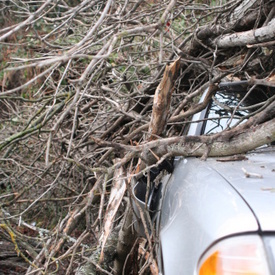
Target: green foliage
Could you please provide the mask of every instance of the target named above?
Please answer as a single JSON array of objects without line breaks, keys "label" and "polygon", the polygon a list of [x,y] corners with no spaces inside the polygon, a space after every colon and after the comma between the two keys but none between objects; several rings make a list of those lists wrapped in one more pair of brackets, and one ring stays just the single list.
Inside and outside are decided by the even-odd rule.
[{"label": "green foliage", "polygon": [[140,68],[139,72],[144,75],[147,76],[149,76],[151,74],[151,70],[149,66],[144,66]]},{"label": "green foliage", "polygon": [[177,32],[179,34],[183,32],[186,28],[187,27],[186,22],[185,16],[181,15],[180,16],[176,18],[173,22],[171,26],[173,30]]}]

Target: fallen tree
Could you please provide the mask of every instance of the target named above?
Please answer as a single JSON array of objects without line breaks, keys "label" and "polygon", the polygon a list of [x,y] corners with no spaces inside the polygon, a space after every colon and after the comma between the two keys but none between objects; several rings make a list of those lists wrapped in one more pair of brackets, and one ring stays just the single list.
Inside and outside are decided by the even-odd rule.
[{"label": "fallen tree", "polygon": [[[217,0],[214,6],[208,1],[104,1],[72,1],[19,2],[7,1],[0,4],[2,14],[0,36],[2,51],[0,83],[1,131],[0,147],[1,227],[0,234],[11,240],[20,255],[29,265],[27,274],[47,274],[55,271],[61,274],[85,274],[95,272],[106,274],[138,274],[150,269],[152,274],[157,273],[157,264],[154,258],[153,241],[148,230],[146,243],[135,238],[131,221],[131,178],[139,176],[169,157],[178,155],[203,157],[226,156],[244,153],[264,144],[275,141],[274,68],[275,59],[274,48],[274,1],[230,1],[224,4]],[[272,95],[263,104],[261,109],[251,115],[245,123],[211,136],[185,136],[192,116],[205,108],[215,92],[219,82],[247,80],[251,89],[261,85]],[[202,103],[197,102],[208,86],[210,90]],[[139,265],[138,254],[142,256]]]}]

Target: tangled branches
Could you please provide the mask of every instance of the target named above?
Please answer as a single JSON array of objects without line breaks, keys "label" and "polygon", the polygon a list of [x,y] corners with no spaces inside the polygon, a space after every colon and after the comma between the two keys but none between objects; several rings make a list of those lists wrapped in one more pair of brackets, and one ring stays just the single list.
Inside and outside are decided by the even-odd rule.
[{"label": "tangled branches", "polygon": [[[40,2],[30,1],[4,1],[0,4],[1,20],[0,40],[2,53],[0,79],[1,134],[0,138],[1,236],[13,231],[19,251],[29,261],[28,274],[47,274],[55,271],[59,274],[71,274],[87,260],[101,272],[109,274],[111,270],[107,254],[103,262],[98,261],[103,244],[114,227],[115,229],[110,238],[122,227],[123,214],[130,197],[130,179],[136,173],[142,173],[157,160],[150,161],[152,149],[158,148],[157,154],[159,162],[169,155],[203,155],[207,146],[197,151],[188,147],[188,138],[180,136],[185,134],[192,115],[206,106],[197,104],[198,98],[207,87],[222,80],[249,80],[251,85],[274,87],[274,5],[273,1],[206,1],[149,1],[49,0]],[[166,138],[148,142],[154,92],[162,77],[166,64],[180,57],[180,65],[177,71],[165,133]],[[109,199],[112,182],[120,196],[114,206]],[[267,125],[261,125],[258,129],[269,129],[270,135],[274,141],[274,120]],[[139,157],[143,160],[145,170],[140,172],[136,169]],[[274,103],[274,96],[263,105],[266,109]],[[258,125],[267,121],[263,111],[261,120],[254,119]],[[208,144],[209,140],[202,137],[196,144]],[[248,150],[260,144],[249,144]],[[223,155],[233,154],[229,148]],[[221,154],[220,148],[211,154]],[[146,259],[153,264],[153,256]],[[114,237],[113,249],[118,240]],[[123,169],[117,177],[117,169]],[[266,143],[266,135],[261,142]],[[95,258],[88,258],[92,253]],[[185,145],[183,150],[179,144]]]}]

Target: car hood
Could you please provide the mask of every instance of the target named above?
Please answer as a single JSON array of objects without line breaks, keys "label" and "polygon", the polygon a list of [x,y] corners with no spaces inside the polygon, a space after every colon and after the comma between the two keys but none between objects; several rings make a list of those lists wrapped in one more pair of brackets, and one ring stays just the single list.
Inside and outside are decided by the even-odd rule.
[{"label": "car hood", "polygon": [[230,159],[213,159],[209,160],[209,165],[221,175],[227,182],[231,184],[244,200],[254,214],[262,231],[275,231],[275,148],[269,148],[265,149],[262,149],[247,155],[245,160],[241,161],[226,161]]},{"label": "car hood", "polygon": [[234,235],[256,233],[260,231],[275,231],[275,149],[262,150],[246,155],[246,160],[232,161],[226,158],[208,158],[205,162],[196,158],[178,159],[175,164],[175,169],[165,185],[159,220],[159,232],[163,263],[163,270],[165,274],[193,274],[199,258],[205,250],[218,240]]}]

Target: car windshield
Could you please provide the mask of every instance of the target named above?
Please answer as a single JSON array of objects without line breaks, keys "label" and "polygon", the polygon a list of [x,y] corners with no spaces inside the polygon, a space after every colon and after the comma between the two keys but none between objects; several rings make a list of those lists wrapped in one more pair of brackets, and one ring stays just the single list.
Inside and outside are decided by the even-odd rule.
[{"label": "car windshield", "polygon": [[263,106],[265,101],[269,98],[268,92],[259,87],[249,90],[238,87],[234,89],[227,89],[226,87],[222,87],[216,94],[207,110],[205,117],[208,119],[203,122],[201,134],[213,134],[234,126],[247,120],[249,116]]}]

